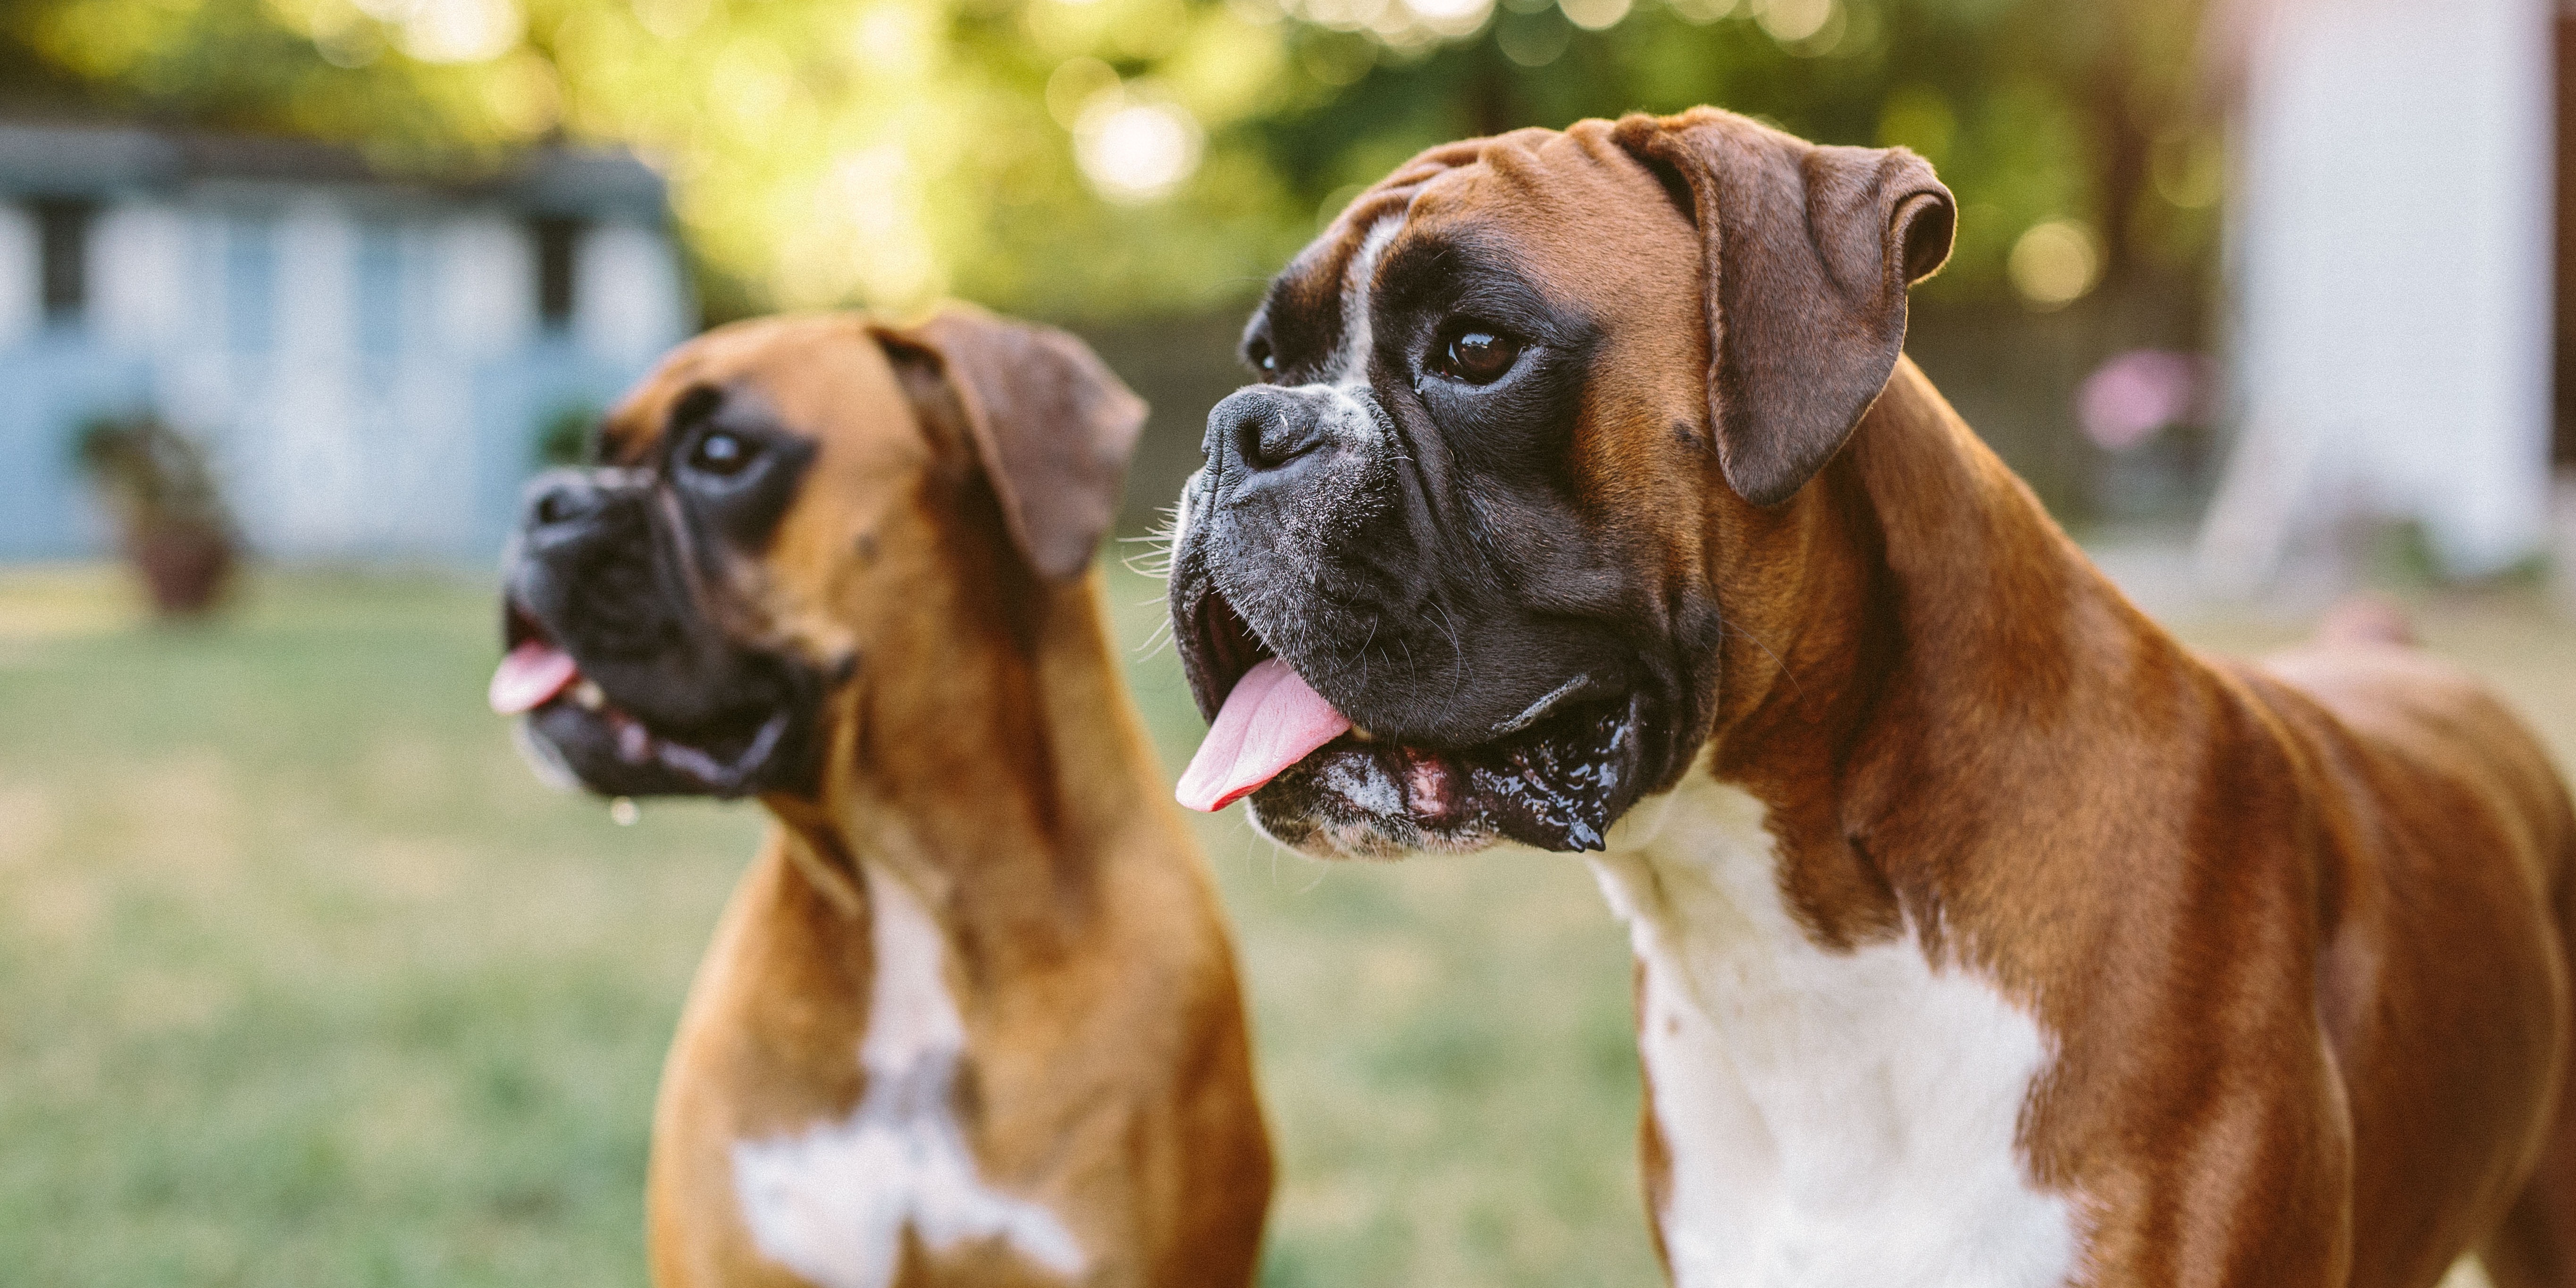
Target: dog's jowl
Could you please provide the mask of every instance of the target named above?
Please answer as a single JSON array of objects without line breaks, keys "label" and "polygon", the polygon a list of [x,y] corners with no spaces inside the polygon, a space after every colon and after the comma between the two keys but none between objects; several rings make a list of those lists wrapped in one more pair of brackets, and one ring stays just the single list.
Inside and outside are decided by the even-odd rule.
[{"label": "dog's jowl", "polygon": [[1218,404],[1181,506],[1170,596],[1181,656],[1210,731],[1180,790],[1199,809],[1239,799],[1275,840],[1327,858],[1523,846],[1585,852],[1636,950],[1647,1188],[1659,1244],[1677,1284],[1897,1288],[1915,1284],[2425,1288],[2472,1251],[2502,1288],[2576,1285],[2576,1105],[2564,1106],[2576,839],[2566,788],[2532,737],[2490,697],[2378,625],[2333,627],[2303,650],[2254,665],[2196,656],[2134,610],[2085,560],[1903,355],[1908,289],[1948,255],[1955,203],[1924,161],[1900,150],[1815,147],[1737,116],[1704,110],[1509,134],[1432,149],[1364,193],[1273,282],[1243,341],[1259,382]]},{"label": "dog's jowl", "polygon": [[776,822],[702,963],[665,1073],[650,1159],[651,1264],[664,1288],[803,1283],[822,1288],[1247,1285],[1252,1273],[1272,1175],[1227,936],[1201,861],[1163,793],[1102,621],[1091,558],[1111,518],[1143,407],[1071,336],[955,308],[913,327],[824,315],[740,324],[681,347],[602,426],[594,467],[539,479],[507,560],[506,656],[490,692],[542,769],[603,794],[757,796]]}]

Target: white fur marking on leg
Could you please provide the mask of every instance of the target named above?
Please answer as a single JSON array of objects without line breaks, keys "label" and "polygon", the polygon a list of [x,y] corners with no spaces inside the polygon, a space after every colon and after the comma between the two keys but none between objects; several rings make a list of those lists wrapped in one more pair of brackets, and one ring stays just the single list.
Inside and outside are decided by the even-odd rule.
[{"label": "white fur marking on leg", "polygon": [[935,1253],[973,1242],[999,1241],[1032,1265],[1071,1279],[1085,1264],[1080,1246],[1054,1213],[1041,1205],[995,1191],[982,1180],[950,1106],[966,1031],[943,974],[946,941],[912,889],[874,863],[863,863],[871,911],[874,972],[868,1028],[858,1054],[868,1077],[862,1102],[845,1122],[820,1124],[796,1136],[735,1143],[732,1152],[737,1197],[755,1243],[764,1255],[826,1288],[887,1288],[898,1272],[905,1230]]}]

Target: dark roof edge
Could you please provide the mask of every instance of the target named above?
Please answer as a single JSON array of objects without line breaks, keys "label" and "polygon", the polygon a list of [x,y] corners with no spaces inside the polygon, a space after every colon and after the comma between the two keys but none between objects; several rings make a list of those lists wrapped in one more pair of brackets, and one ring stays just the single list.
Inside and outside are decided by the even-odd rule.
[{"label": "dark roof edge", "polygon": [[666,187],[661,177],[624,149],[544,146],[516,153],[495,167],[416,170],[379,164],[356,147],[301,138],[208,133],[128,125],[79,125],[0,119],[0,195],[98,197],[139,190],[172,191],[211,181],[240,180],[379,187],[459,200],[498,200],[541,213],[568,215],[623,215],[659,221],[666,211]]}]

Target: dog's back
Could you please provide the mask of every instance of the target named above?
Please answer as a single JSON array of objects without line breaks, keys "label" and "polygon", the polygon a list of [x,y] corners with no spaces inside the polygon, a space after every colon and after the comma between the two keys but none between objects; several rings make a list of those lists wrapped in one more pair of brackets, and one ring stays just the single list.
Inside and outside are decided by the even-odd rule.
[{"label": "dog's back", "polygon": [[[2485,685],[2416,648],[2405,615],[2380,600],[2354,600],[2331,612],[2313,641],[2234,671],[2276,726],[2285,751],[2314,765],[2315,798],[2306,802],[2327,925],[2317,987],[2320,1014],[2353,1103],[2354,1283],[2432,1283],[2444,1267],[2403,1263],[2426,1246],[2454,1246],[2498,1226],[2483,1254],[2498,1288],[2576,1285],[2576,1136],[2564,1095],[2538,1160],[2507,1160],[2482,1172],[2447,1141],[2529,1130],[2510,1088],[2537,1073],[2564,1083],[2570,1030],[2568,950],[2576,918],[2576,812],[2546,748]],[[2449,1238],[2426,1239],[2373,1218],[2409,1210],[2401,1195],[2431,1185],[2444,1187],[2477,1213]],[[2523,1014],[2510,981],[2536,969],[2555,979],[2550,1014]],[[2432,998],[2491,998],[2487,1005],[2434,1004]]]}]

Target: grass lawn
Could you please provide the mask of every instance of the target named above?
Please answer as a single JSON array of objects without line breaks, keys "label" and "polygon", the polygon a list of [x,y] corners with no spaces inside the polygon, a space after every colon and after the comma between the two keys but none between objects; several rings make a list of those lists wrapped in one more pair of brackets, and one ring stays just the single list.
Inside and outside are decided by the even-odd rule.
[{"label": "grass lawn", "polygon": [[[194,631],[143,626],[111,569],[0,571],[0,1278],[12,1285],[633,1285],[643,1281],[639,1200],[652,1087],[686,979],[761,825],[755,808],[660,802],[620,829],[598,803],[541,789],[479,697],[497,648],[489,591],[457,580],[267,576],[229,620]],[[1247,958],[1266,1094],[1284,1161],[1267,1285],[1655,1285],[1634,1176],[1635,1083],[1625,946],[1577,860],[1521,856],[1327,868],[1271,851],[1228,812],[1201,827]],[[2496,677],[2576,763],[2576,634],[2517,600],[2464,600],[2424,614],[2434,644]],[[1136,659],[1137,692],[1174,768],[1200,731],[1168,649]],[[1125,638],[1144,641],[1159,612],[1153,583],[1120,572],[1111,587]],[[2232,647],[2262,646],[2288,632],[2238,623],[2194,632]]]}]

